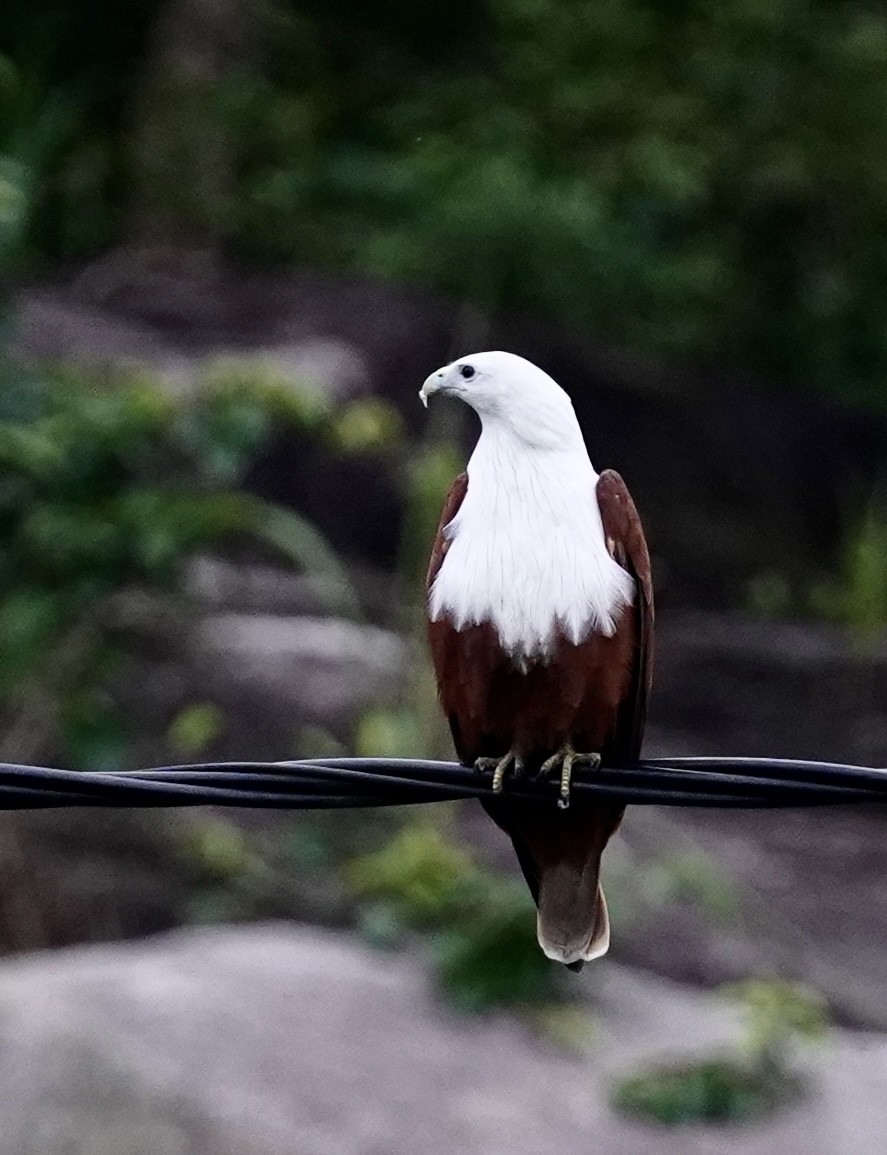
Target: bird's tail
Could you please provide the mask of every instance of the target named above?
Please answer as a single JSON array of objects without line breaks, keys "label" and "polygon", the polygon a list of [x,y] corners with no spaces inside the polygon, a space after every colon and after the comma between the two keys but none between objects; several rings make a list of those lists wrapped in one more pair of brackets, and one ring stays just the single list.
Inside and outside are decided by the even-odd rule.
[{"label": "bird's tail", "polygon": [[582,964],[606,954],[609,946],[610,932],[607,904],[599,880],[601,855],[609,839],[620,823],[624,807],[599,804],[592,809],[576,807],[543,817],[538,814],[512,824],[510,830],[521,864],[537,903],[537,937],[543,952],[550,958],[578,970]]},{"label": "bird's tail", "polygon": [[570,966],[598,958],[608,951],[610,939],[609,919],[605,896],[598,880],[599,858],[593,869],[575,870],[566,862],[545,868],[540,874],[539,905],[537,915],[537,935],[540,946],[547,957]]}]

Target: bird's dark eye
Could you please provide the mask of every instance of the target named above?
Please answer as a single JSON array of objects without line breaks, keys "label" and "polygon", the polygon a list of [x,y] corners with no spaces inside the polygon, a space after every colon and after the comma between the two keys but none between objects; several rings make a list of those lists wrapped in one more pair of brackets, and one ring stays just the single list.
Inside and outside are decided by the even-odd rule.
[{"label": "bird's dark eye", "polygon": [[476,371],[472,365],[461,365],[459,371],[461,376],[465,379],[470,379],[474,376]]}]

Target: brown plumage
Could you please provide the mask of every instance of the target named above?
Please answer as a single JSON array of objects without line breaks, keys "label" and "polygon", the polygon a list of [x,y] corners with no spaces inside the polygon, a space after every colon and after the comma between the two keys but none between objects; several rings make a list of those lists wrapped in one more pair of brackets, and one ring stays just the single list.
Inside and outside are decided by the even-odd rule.
[{"label": "brown plumage", "polygon": [[[621,476],[608,469],[597,479],[596,492],[607,550],[635,582],[634,604],[620,611],[614,635],[592,634],[576,645],[559,633],[550,654],[523,668],[504,652],[490,623],[471,624],[458,629],[445,617],[428,623],[428,635],[441,698],[460,760],[470,766],[480,757],[500,757],[511,749],[519,753],[530,772],[566,744],[583,753],[600,752],[605,766],[631,762],[639,758],[652,668],[653,596],[649,558],[640,519]],[[570,966],[580,970],[583,960],[604,953],[610,940],[606,905],[598,880],[601,853],[621,821],[624,808],[611,802],[574,803],[569,810],[509,803],[506,788],[503,796],[483,803],[488,813],[512,839],[517,856],[538,908],[539,941],[552,957],[577,958]],[[456,515],[468,490],[468,474],[457,477],[446,499],[429,566],[426,588],[430,589],[450,546],[444,531]]]}]

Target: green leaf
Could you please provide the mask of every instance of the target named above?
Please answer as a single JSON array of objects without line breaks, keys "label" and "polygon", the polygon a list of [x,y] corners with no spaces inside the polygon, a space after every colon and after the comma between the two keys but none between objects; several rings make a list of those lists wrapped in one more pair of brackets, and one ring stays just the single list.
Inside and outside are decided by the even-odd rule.
[{"label": "green leaf", "polygon": [[784,1072],[744,1065],[731,1059],[714,1059],[692,1064],[658,1068],[618,1081],[611,1098],[616,1109],[626,1114],[644,1117],[660,1123],[673,1126],[696,1122],[719,1123],[742,1121],[767,1113],[783,1102],[794,1098],[800,1088],[795,1080]]},{"label": "green leaf", "polygon": [[186,707],[177,714],[168,728],[168,739],[173,750],[181,757],[193,757],[203,752],[219,735],[224,727],[224,714],[214,703],[197,703]]}]

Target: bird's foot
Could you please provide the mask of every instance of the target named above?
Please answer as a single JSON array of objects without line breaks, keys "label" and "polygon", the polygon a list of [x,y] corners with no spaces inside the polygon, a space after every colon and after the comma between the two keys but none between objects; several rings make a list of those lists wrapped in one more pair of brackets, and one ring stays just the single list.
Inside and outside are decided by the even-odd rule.
[{"label": "bird's foot", "polygon": [[523,774],[524,765],[522,759],[513,751],[509,751],[503,758],[480,757],[475,761],[474,768],[476,772],[481,773],[492,771],[492,790],[497,793],[502,791],[506,773],[511,769],[514,777],[519,777]]},{"label": "bird's foot", "polygon": [[577,753],[569,743],[559,749],[557,753],[546,760],[539,769],[539,777],[546,777],[559,768],[560,772],[560,795],[557,806],[561,809],[567,809],[570,805],[570,792],[573,767],[577,765],[587,765],[594,771],[601,767],[601,757],[599,753]]}]

